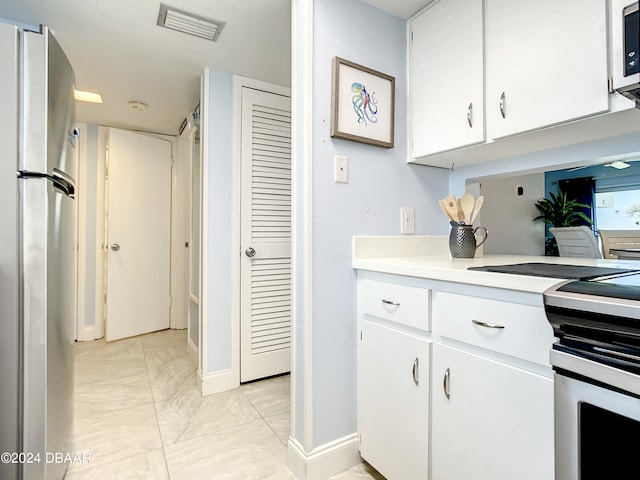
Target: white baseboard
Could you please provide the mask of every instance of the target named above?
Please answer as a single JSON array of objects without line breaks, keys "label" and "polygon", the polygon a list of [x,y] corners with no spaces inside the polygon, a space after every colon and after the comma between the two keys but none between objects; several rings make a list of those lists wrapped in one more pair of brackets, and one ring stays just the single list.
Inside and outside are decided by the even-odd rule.
[{"label": "white baseboard", "polygon": [[200,369],[198,371],[198,380],[202,396],[206,396],[231,390],[239,387],[239,380],[235,374],[234,376],[232,370],[227,370],[214,373],[213,374],[203,375]]},{"label": "white baseboard", "polygon": [[94,324],[90,326],[83,326],[77,330],[77,342],[86,341],[91,341],[102,337],[96,337],[96,332],[97,330]]},{"label": "white baseboard", "polygon": [[197,367],[199,367],[199,356],[198,347],[194,344],[190,338],[188,338],[187,345],[187,351],[188,355],[196,366]]},{"label": "white baseboard", "polygon": [[358,433],[350,435],[318,447],[307,453],[295,439],[290,438],[288,442],[288,465],[299,480],[324,480],[361,463]]}]

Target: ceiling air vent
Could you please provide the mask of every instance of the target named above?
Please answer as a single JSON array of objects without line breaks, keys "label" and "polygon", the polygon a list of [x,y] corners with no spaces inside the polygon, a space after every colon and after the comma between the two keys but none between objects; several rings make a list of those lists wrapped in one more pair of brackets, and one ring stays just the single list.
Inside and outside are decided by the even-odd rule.
[{"label": "ceiling air vent", "polygon": [[199,15],[187,12],[161,3],[157,23],[157,25],[209,40],[214,42],[218,40],[219,35],[225,24],[225,22],[207,18]]}]

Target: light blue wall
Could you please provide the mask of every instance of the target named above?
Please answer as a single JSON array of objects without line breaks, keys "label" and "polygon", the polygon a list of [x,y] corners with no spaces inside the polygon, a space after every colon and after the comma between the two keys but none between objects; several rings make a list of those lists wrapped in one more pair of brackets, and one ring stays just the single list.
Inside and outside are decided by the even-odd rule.
[{"label": "light blue wall", "polygon": [[95,214],[97,210],[96,185],[104,180],[97,177],[98,153],[98,125],[88,124],[85,130],[85,138],[80,138],[80,142],[86,142],[86,159],[78,158],[82,164],[78,167],[85,170],[85,183],[80,190],[85,197],[87,217],[86,222],[83,226],[85,230],[86,255],[85,270],[85,287],[84,326],[94,326],[98,309],[96,305],[96,278],[95,259],[102,256],[102,252],[97,247],[97,222],[102,222],[103,218]]},{"label": "light blue wall", "polygon": [[[416,209],[416,234],[447,234],[448,225],[436,202],[448,192],[448,170],[407,165],[407,104],[406,22],[358,0],[314,0],[313,106],[312,213],[312,296],[313,448],[356,432],[356,276],[351,264],[353,235],[400,235],[400,207],[412,206]],[[396,77],[395,148],[387,149],[330,137],[331,91],[331,64],[335,55]],[[349,184],[336,184],[333,180],[333,158],[336,154],[349,156]],[[297,264],[296,275],[302,276],[309,266]],[[303,345],[297,345],[298,361],[306,354]],[[298,156],[294,161],[298,166],[305,160]],[[293,102],[303,101],[299,95]]]},{"label": "light blue wall", "polygon": [[208,211],[208,268],[207,291],[207,311],[203,313],[207,326],[207,362],[205,374],[231,369],[232,350],[231,337],[231,318],[232,238],[233,161],[233,76],[229,73],[211,70],[210,75],[210,101],[207,112],[209,116],[208,124],[209,148],[208,164],[209,171],[208,184],[202,187],[208,190],[208,204],[205,211]]}]

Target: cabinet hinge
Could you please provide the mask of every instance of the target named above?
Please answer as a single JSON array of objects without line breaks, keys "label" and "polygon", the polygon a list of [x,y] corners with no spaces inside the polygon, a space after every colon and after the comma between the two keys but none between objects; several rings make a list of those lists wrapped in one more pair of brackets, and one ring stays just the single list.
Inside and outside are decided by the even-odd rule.
[{"label": "cabinet hinge", "polygon": [[360,333],[360,339],[362,342],[363,337],[362,330]]},{"label": "cabinet hinge", "polygon": [[612,94],[613,92],[614,94],[613,81],[612,77],[609,77],[608,80],[608,93]]}]

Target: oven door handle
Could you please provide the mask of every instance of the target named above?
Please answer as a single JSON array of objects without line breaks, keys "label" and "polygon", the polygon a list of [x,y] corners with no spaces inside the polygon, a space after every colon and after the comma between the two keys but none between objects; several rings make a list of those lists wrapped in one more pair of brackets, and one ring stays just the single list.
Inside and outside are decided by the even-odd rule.
[{"label": "oven door handle", "polygon": [[613,350],[595,346],[593,349],[594,351],[617,357],[621,359],[627,360],[631,360],[636,362],[640,362],[640,356],[634,355]]}]

